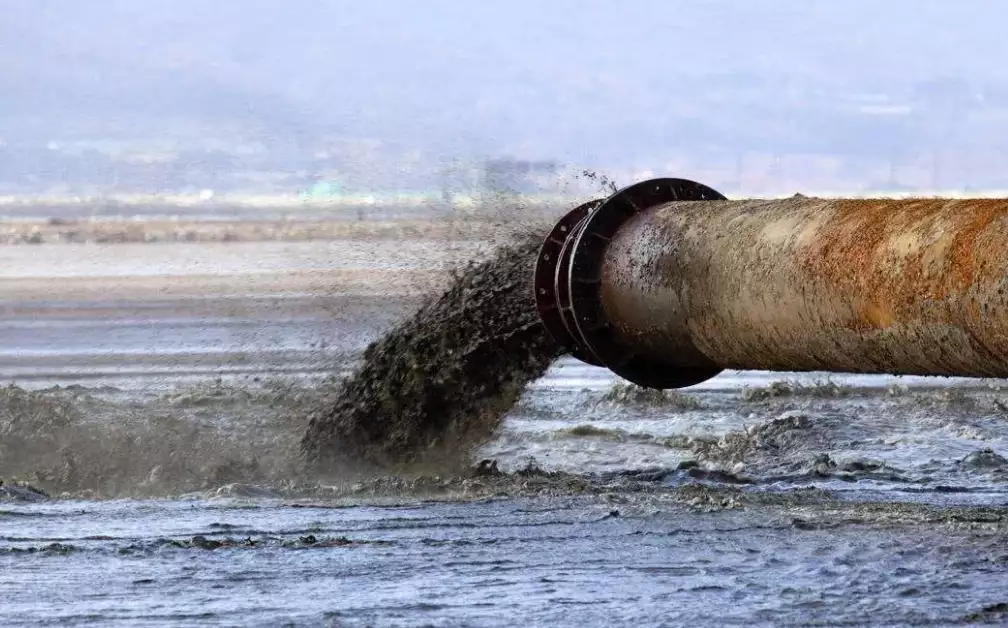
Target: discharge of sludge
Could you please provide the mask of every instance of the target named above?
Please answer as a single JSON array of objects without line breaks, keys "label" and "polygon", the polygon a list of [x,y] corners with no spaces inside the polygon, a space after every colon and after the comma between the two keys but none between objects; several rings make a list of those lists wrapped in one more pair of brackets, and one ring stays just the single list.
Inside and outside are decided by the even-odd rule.
[{"label": "discharge of sludge", "polygon": [[702,382],[724,369],[1008,377],[1008,201],[923,199],[837,200],[797,197],[777,200],[729,201],[707,186],[680,179],[655,179],[624,188],[609,197],[575,209],[550,232],[501,250],[494,260],[469,269],[446,295],[430,300],[417,314],[367,350],[363,365],[338,393],[329,408],[316,414],[302,444],[314,458],[347,454],[379,464],[420,460],[434,451],[464,452],[469,444],[492,433],[528,383],[542,374],[555,357],[565,352],[649,388],[679,388]]},{"label": "discharge of sludge", "polygon": [[535,233],[497,250],[491,259],[464,269],[444,294],[433,296],[412,315],[366,349],[360,367],[334,391],[326,404],[313,413],[302,444],[306,456],[322,468],[394,467],[406,463],[443,467],[465,462],[471,447],[492,434],[529,382],[541,377],[560,352],[537,316],[531,285],[536,254],[544,235]]}]

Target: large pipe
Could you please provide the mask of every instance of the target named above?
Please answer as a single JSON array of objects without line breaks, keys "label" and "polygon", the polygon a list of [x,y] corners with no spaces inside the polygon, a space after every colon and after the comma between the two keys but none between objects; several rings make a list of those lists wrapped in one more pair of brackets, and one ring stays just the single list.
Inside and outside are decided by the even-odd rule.
[{"label": "large pipe", "polygon": [[996,377],[1008,377],[1008,199],[889,199],[865,200],[794,197],[789,199],[730,201],[706,186],[680,179],[654,179],[625,188],[608,197],[577,208],[559,223],[542,246],[536,269],[535,290],[541,318],[553,337],[573,355],[646,387],[675,388],[700,383],[725,369]]}]

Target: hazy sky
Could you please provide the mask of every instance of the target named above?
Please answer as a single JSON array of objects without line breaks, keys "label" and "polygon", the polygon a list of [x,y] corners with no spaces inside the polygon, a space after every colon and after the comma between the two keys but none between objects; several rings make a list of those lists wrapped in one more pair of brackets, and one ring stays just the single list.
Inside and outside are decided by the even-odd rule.
[{"label": "hazy sky", "polygon": [[[1004,35],[1008,6],[1003,0],[515,0],[505,2],[448,0],[0,0],[0,117],[42,119],[57,129],[79,119],[123,119],[133,116],[234,119],[265,125],[269,134],[313,133],[325,127],[353,136],[375,136],[461,148],[493,146],[534,154],[583,155],[672,140],[667,120],[714,119],[711,125],[743,116],[787,126],[791,117],[773,121],[747,100],[752,79],[779,82],[782,100],[790,93],[828,85],[851,92],[899,90],[924,79],[951,78],[978,85],[1008,80],[1008,39]],[[715,112],[706,103],[714,91],[727,93]],[[650,123],[668,137],[654,138]]]}]

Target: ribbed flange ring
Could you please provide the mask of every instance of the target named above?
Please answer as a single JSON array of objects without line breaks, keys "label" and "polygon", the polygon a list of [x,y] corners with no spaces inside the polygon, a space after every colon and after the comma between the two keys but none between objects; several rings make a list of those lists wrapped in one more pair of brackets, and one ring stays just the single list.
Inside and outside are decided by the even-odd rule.
[{"label": "ribbed flange ring", "polygon": [[597,199],[578,206],[567,214],[554,226],[539,250],[534,276],[534,287],[536,303],[540,318],[550,336],[564,351],[587,363],[600,366],[591,356],[582,351],[573,327],[573,316],[570,310],[570,293],[568,289],[571,236],[590,211],[602,203],[602,199]]},{"label": "ribbed flange ring", "polygon": [[639,212],[674,201],[727,200],[719,192],[699,183],[679,178],[658,178],[634,184],[618,191],[598,205],[578,223],[570,245],[569,288],[570,330],[586,362],[604,366],[625,379],[642,386],[663,389],[687,387],[704,381],[718,374],[720,369],[686,369],[670,367],[648,357],[637,354],[620,342],[606,316],[601,296],[602,268],[607,245],[622,225]]}]

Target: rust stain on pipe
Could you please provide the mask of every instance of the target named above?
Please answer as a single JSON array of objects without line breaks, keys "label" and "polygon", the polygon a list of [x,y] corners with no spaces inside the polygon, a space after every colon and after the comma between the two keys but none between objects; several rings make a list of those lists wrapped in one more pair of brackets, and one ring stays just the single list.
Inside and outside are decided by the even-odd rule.
[{"label": "rust stain on pipe", "polygon": [[[651,385],[665,386],[653,370],[696,371],[698,382],[723,368],[764,370],[1008,377],[1008,200],[978,199],[839,200],[796,197],[787,199],[676,201],[624,210],[616,228],[596,229],[596,238],[605,243],[592,249],[600,267],[591,294],[597,296],[601,321],[588,320],[575,338],[581,345],[598,345],[598,361]],[[596,211],[607,211],[608,199]],[[572,266],[580,263],[575,249]]]}]

